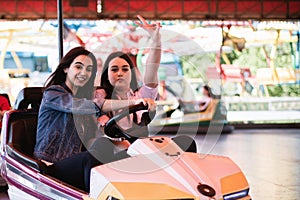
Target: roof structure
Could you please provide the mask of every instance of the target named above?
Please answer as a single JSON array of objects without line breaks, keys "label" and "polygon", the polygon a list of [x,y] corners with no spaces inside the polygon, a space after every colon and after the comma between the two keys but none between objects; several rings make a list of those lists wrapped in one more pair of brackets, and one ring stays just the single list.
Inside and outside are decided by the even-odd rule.
[{"label": "roof structure", "polygon": [[[100,19],[136,19],[136,15],[139,14],[143,16],[147,19],[157,19],[172,20],[176,19],[189,20],[245,20],[249,19],[260,20],[300,20],[300,0],[209,0],[142,0],[113,0],[62,0],[63,12],[63,17],[70,19],[89,19],[93,20]],[[57,18],[57,0],[0,0],[0,19],[14,20],[27,19],[31,20],[38,19],[53,19]]]}]

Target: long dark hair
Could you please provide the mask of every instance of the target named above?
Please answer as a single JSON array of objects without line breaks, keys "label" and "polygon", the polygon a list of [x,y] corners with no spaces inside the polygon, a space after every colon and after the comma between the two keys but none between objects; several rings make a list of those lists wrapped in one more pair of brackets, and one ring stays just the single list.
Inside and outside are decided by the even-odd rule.
[{"label": "long dark hair", "polygon": [[101,77],[101,81],[100,88],[104,89],[107,95],[105,98],[107,99],[111,99],[113,98],[113,94],[114,88],[110,83],[108,79],[108,70],[110,61],[118,57],[123,59],[129,64],[131,71],[131,77],[130,88],[134,91],[136,91],[138,88],[137,76],[136,75],[135,67],[131,59],[128,54],[125,53],[120,51],[116,51],[116,52],[111,53],[107,58],[104,64],[102,73]]},{"label": "long dark hair", "polygon": [[87,50],[84,47],[80,46],[72,49],[62,58],[60,62],[55,71],[51,74],[47,80],[46,79],[45,86],[46,88],[52,85],[63,85],[63,84],[66,80],[66,74],[64,71],[65,69],[70,67],[71,64],[77,56],[81,55],[85,55],[91,58],[93,63],[92,74],[88,82],[82,87],[79,88],[75,97],[92,99],[93,97],[93,93],[94,87],[93,87],[97,69],[97,63],[96,58],[93,53]]}]

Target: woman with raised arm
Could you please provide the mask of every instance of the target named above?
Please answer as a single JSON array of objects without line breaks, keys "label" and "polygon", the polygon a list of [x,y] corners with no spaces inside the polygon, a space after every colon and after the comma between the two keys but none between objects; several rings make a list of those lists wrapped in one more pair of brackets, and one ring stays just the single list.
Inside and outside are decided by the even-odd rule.
[{"label": "woman with raised arm", "polygon": [[[136,71],[136,67],[127,53],[120,51],[114,52],[109,55],[104,63],[101,79],[100,87],[96,91],[95,96],[107,99],[132,100],[143,98],[149,98],[155,100],[158,94],[158,70],[161,58],[161,36],[160,32],[161,26],[159,22],[151,24],[147,23],[146,21],[142,16],[138,15],[139,22],[135,22],[147,32],[150,38],[149,49],[149,54],[147,58],[144,77],[142,85],[139,87]],[[145,111],[138,111],[121,120],[117,123],[119,127],[135,136],[142,137],[148,136],[148,130],[140,128],[146,126],[150,121],[149,115],[145,115]],[[184,150],[189,149],[189,151],[196,151],[196,145],[193,139],[189,137],[184,137],[184,142],[179,143]],[[114,111],[98,118],[99,126],[103,127],[108,120],[120,111]],[[123,149],[127,149],[130,144],[125,141],[119,142],[114,142]],[[175,141],[181,141],[178,137]]]},{"label": "woman with raised arm", "polygon": [[[146,64],[146,68],[143,83],[141,87],[139,87],[136,72],[136,67],[127,53],[119,51],[111,53],[107,58],[104,64],[101,79],[101,83],[99,88],[96,92],[96,97],[101,97],[107,99],[132,100],[143,98],[150,98],[154,100],[156,99],[158,91],[157,87],[158,85],[158,76],[157,74],[161,57],[161,37],[159,31],[161,27],[159,23],[152,24],[148,24],[144,18],[138,15],[139,22],[137,22],[138,25],[148,32],[151,39],[149,55]],[[118,124],[122,129],[129,130],[133,125],[133,121],[137,124],[141,124],[141,117],[144,112],[142,110],[119,121]],[[118,113],[118,112],[112,112],[105,116],[100,117],[98,121],[102,127],[109,119],[109,118]]]}]

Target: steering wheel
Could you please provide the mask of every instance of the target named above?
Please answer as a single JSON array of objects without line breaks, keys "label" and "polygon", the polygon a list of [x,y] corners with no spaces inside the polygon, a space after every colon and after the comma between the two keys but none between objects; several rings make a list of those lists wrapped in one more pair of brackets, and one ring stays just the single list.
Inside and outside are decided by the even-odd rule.
[{"label": "steering wheel", "polygon": [[[127,116],[132,113],[142,110],[146,110],[149,108],[142,103],[139,104],[131,106],[130,105],[128,109],[125,109],[121,112],[113,117],[108,121],[104,127],[104,133],[108,136],[112,138],[122,138],[122,140],[127,140],[131,143],[132,143],[139,138],[138,137],[130,135],[120,128],[118,127],[116,123],[121,119]],[[146,125],[145,126],[153,119],[152,115],[153,117],[155,115],[155,111],[151,112],[147,112],[143,113],[143,115],[146,114],[149,116],[150,120],[146,120],[148,121],[142,125]]]}]

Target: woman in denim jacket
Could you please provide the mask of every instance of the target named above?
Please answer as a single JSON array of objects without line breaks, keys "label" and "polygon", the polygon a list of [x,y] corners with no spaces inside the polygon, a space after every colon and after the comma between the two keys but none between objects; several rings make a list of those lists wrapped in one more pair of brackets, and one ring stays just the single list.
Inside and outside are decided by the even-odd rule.
[{"label": "woman in denim jacket", "polygon": [[[128,155],[114,155],[111,144],[106,138],[102,137],[95,140],[96,128],[95,119],[103,113],[123,108],[138,103],[143,102],[148,105],[148,109],[155,109],[155,102],[151,99],[139,99],[134,101],[122,100],[105,100],[102,98],[97,98],[93,99],[94,89],[94,83],[97,67],[97,62],[94,54],[82,47],[75,47],[68,52],[62,59],[56,70],[47,79],[39,112],[36,143],[34,153],[35,158],[41,160],[48,166],[44,172],[50,175],[85,191],[89,191],[89,181],[91,168],[97,165],[125,157]],[[91,141],[96,141],[97,151],[93,149],[93,145],[91,145]],[[98,150],[101,146],[101,151]]]}]

